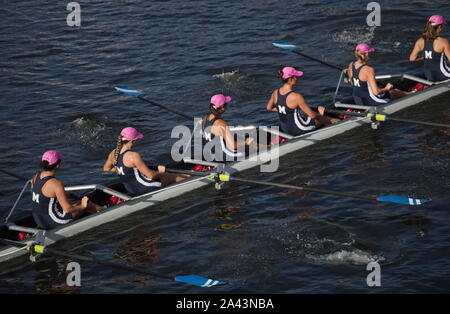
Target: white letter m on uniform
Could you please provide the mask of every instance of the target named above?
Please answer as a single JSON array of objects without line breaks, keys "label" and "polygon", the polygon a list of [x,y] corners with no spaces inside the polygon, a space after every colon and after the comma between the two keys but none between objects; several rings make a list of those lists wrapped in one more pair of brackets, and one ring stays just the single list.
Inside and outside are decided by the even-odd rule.
[{"label": "white letter m on uniform", "polygon": [[39,194],[36,194],[34,191],[32,194],[32,201],[38,203],[39,203]]}]

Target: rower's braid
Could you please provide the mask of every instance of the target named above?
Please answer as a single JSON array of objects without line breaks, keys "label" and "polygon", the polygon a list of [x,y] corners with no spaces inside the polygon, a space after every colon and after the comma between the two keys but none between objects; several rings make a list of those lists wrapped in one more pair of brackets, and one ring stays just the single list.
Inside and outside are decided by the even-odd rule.
[{"label": "rower's braid", "polygon": [[117,139],[117,143],[114,155],[114,165],[116,166],[118,162],[118,158],[121,150],[124,143],[122,139],[122,135],[119,135]]}]

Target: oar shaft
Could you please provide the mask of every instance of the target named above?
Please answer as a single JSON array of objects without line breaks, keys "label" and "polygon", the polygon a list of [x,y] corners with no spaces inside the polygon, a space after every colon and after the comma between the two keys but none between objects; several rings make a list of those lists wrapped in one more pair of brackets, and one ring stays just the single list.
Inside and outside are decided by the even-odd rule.
[{"label": "oar shaft", "polygon": [[389,117],[388,120],[402,122],[415,124],[431,126],[437,127],[450,128],[450,125],[448,124],[444,124],[429,122],[420,121],[405,119],[399,118],[395,118]]},{"label": "oar shaft", "polygon": [[89,262],[94,263],[127,271],[148,275],[161,278],[173,280],[175,278],[173,277],[137,268],[134,268],[127,266],[110,262],[98,260],[96,258],[84,256],[72,253],[68,253],[51,248],[45,248],[45,252],[53,255],[65,257],[75,259],[81,261]]},{"label": "oar shaft", "polygon": [[305,54],[296,50],[292,50],[292,52],[299,55],[314,61],[318,62],[322,64],[338,70],[340,71],[344,70],[341,67],[334,65],[324,61],[311,56]]},{"label": "oar shaft", "polygon": [[21,180],[27,181],[31,179],[28,179],[19,175],[13,173],[2,169],[0,169],[0,172],[4,173],[11,176]]},{"label": "oar shaft", "polygon": [[169,108],[147,99],[141,95],[140,94],[137,98],[141,99],[141,100],[146,102],[152,105],[163,109],[176,114],[185,118],[192,121],[194,120],[194,117],[187,115],[181,112],[171,108]]},{"label": "oar shaft", "polygon": [[351,198],[355,198],[367,200],[377,200],[377,197],[373,196],[362,195],[350,193],[340,192],[330,190],[313,188],[312,187],[300,186],[290,185],[278,183],[252,180],[247,179],[239,178],[233,176],[231,179],[233,181],[237,181],[255,184],[271,186],[290,189],[294,189],[319,193],[324,194],[328,194],[347,197]]}]

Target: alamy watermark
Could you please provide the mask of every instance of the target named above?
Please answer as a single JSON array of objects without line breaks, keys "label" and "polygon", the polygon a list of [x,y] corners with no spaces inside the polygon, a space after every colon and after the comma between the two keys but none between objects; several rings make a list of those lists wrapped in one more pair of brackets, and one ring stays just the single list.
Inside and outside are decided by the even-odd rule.
[{"label": "alamy watermark", "polygon": [[66,9],[71,12],[67,15],[66,21],[68,26],[71,27],[80,27],[81,25],[81,8],[79,3],[77,2],[70,2],[69,4],[68,2]]},{"label": "alamy watermark", "polygon": [[67,265],[66,270],[69,271],[69,272],[67,276],[66,281],[67,286],[72,287],[80,287],[81,285],[81,268],[79,263],[75,262],[71,262]]},{"label": "alamy watermark", "polygon": [[368,262],[366,269],[367,271],[371,271],[366,278],[366,282],[369,287],[377,287],[381,286],[381,267],[379,263],[377,262],[370,262],[369,264]]},{"label": "alamy watermark", "polygon": [[367,25],[371,27],[377,26],[381,26],[381,7],[379,3],[377,2],[371,2],[366,6],[367,11],[372,11],[368,15],[366,19]]}]

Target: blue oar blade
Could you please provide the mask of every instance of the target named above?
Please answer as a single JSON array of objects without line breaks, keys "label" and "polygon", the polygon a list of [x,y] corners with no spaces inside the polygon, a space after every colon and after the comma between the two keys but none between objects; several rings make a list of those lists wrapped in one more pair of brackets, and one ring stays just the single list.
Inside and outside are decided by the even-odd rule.
[{"label": "blue oar blade", "polygon": [[195,275],[188,275],[186,276],[180,276],[174,277],[175,281],[190,284],[195,286],[204,287],[210,287],[218,285],[224,284],[223,282],[210,279]]},{"label": "blue oar blade", "polygon": [[115,89],[119,92],[133,97],[137,97],[144,94],[144,93],[141,92],[137,90],[129,88],[130,87],[115,87]]},{"label": "blue oar blade", "polygon": [[406,197],[397,196],[395,195],[384,195],[386,196],[381,196],[377,197],[377,200],[381,202],[389,202],[406,205],[420,205],[425,203],[429,201],[428,200],[424,200]]},{"label": "blue oar blade", "polygon": [[275,43],[272,43],[275,47],[289,51],[292,51],[296,49],[297,47],[294,45],[287,43],[279,43],[273,42]]}]

